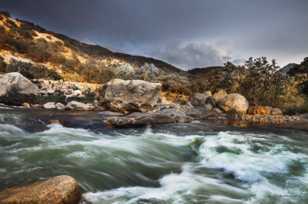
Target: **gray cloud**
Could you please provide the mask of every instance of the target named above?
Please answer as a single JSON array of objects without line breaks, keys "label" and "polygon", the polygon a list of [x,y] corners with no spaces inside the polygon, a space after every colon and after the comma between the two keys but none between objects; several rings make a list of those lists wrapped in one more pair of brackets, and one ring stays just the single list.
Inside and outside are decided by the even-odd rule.
[{"label": "gray cloud", "polygon": [[177,42],[179,43],[173,43],[166,45],[154,50],[151,54],[152,55],[159,58],[169,62],[185,69],[188,69],[194,67],[214,66],[218,66],[223,65],[226,61],[231,59],[230,52],[229,54],[227,50],[219,49],[213,45],[205,43],[199,42],[193,42],[183,43]]},{"label": "gray cloud", "polygon": [[[284,63],[288,60],[297,60],[299,56],[308,56],[308,17],[307,13],[308,7],[308,0],[260,0],[256,1],[238,0],[120,0],[65,0],[61,1],[39,0],[1,0],[0,10],[7,10],[17,17],[27,19],[57,32],[63,33],[78,39],[99,44],[117,50],[138,54],[153,54],[173,62],[193,67],[203,62],[195,57],[203,54],[205,66],[209,63],[219,63],[222,54],[216,51],[225,47],[232,50],[232,57],[239,58],[260,55],[266,55],[276,58]],[[183,50],[180,45],[170,46],[176,42],[182,45],[195,41],[195,45],[188,46]],[[225,42],[228,44],[218,47],[210,42]],[[164,47],[168,47],[176,50],[163,51]],[[192,52],[190,57],[188,50]]]}]

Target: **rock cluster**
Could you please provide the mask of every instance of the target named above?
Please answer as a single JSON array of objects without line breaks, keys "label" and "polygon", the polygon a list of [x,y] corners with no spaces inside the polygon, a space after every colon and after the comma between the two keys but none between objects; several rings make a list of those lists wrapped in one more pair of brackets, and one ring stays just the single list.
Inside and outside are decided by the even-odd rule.
[{"label": "rock cluster", "polygon": [[100,85],[95,84],[83,83],[72,82],[58,81],[39,79],[37,80],[33,80],[34,83],[38,86],[40,90],[40,94],[44,97],[48,97],[48,99],[53,100],[56,102],[63,102],[61,103],[68,102],[74,100],[81,101],[85,101],[94,100],[94,99],[96,95],[96,90],[100,88]]},{"label": "rock cluster", "polygon": [[2,88],[0,91],[0,102],[7,104],[12,104],[23,105],[24,108],[42,108],[50,110],[69,111],[83,111],[104,110],[117,112],[118,114],[110,114],[104,115],[104,121],[107,125],[119,127],[134,125],[143,125],[169,123],[183,123],[190,122],[194,120],[214,120],[218,121],[237,120],[257,124],[278,124],[297,120],[297,118],[286,116],[285,117],[280,109],[267,106],[249,106],[248,100],[242,95],[237,93],[228,93],[222,89],[213,94],[209,91],[202,93],[194,93],[189,100],[187,99],[181,103],[176,100],[167,100],[171,97],[163,91],[161,83],[156,83],[140,80],[130,80],[114,79],[103,85],[45,80],[33,80],[33,82],[18,73],[9,73],[0,76],[0,84]]},{"label": "rock cluster", "polygon": [[81,198],[81,191],[79,185],[74,178],[67,176],[57,176],[44,181],[34,183],[27,186],[12,188],[7,189],[0,193],[0,203],[3,204],[78,204]]},{"label": "rock cluster", "polygon": [[219,91],[213,94],[209,91],[208,91],[204,93],[195,93],[193,97],[192,98],[192,104],[196,107],[204,107],[209,111],[216,107],[222,110],[227,113],[246,114],[247,111],[249,107],[249,103],[245,97],[241,95],[236,93],[228,94],[223,90],[219,90]]}]

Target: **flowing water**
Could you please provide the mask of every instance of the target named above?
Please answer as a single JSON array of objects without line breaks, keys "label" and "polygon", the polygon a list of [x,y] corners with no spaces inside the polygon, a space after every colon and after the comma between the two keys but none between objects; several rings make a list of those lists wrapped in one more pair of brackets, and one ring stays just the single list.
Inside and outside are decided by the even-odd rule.
[{"label": "flowing water", "polygon": [[308,204],[308,141],[306,132],[291,130],[249,130],[244,131],[228,129],[216,130],[208,128],[205,124],[183,125],[169,125],[155,128],[137,129],[118,129],[118,130],[99,128],[95,125],[85,125],[85,121],[78,127],[65,127],[61,125],[51,125],[47,126],[33,114],[9,113],[1,113],[0,118],[0,189],[15,185],[19,185],[54,176],[64,174],[72,176],[79,181],[84,192],[83,196],[87,201],[96,204],[230,204],[252,203],[261,204]]}]

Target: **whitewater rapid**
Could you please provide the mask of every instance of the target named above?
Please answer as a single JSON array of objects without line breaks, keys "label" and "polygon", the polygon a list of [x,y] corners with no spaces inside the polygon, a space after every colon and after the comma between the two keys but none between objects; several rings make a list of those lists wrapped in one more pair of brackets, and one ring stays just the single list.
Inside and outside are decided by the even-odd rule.
[{"label": "whitewater rapid", "polygon": [[148,128],[142,131],[138,129],[95,131],[79,128],[70,128],[59,125],[49,125],[44,131],[29,132],[10,124],[0,124],[0,189],[63,174],[71,175],[79,181],[84,192],[84,199],[94,204],[135,204],[146,203],[179,204],[210,203],[233,204],[300,203],[308,203],[308,141],[303,137],[306,133],[291,131],[284,134],[280,134],[269,132],[243,131],[197,131],[191,130],[190,134],[173,131],[178,128],[161,130]]}]

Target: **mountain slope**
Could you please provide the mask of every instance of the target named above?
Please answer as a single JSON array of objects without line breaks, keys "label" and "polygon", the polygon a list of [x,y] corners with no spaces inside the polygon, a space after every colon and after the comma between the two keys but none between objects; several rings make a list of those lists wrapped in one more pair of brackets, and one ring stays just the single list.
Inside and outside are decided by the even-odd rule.
[{"label": "mountain slope", "polygon": [[86,44],[59,34],[48,31],[31,23],[24,21],[15,19],[5,12],[0,12],[0,72],[18,71],[30,78],[44,78],[68,80],[82,82],[103,83],[113,78],[136,79],[146,79],[152,81],[162,81],[171,76],[178,78],[186,79],[186,73],[175,67],[162,61],[156,59],[113,52],[105,48],[99,46]]}]

